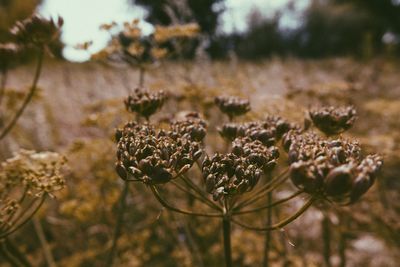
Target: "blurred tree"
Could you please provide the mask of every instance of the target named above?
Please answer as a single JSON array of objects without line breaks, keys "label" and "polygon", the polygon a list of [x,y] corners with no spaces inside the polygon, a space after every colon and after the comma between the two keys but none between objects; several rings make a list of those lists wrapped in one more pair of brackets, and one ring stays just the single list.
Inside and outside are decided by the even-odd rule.
[{"label": "blurred tree", "polygon": [[168,25],[174,23],[182,23],[197,22],[201,28],[202,32],[210,36],[214,35],[218,24],[218,19],[220,15],[224,11],[223,0],[130,0],[135,4],[143,6],[148,11],[147,20],[151,23],[155,24]]}]

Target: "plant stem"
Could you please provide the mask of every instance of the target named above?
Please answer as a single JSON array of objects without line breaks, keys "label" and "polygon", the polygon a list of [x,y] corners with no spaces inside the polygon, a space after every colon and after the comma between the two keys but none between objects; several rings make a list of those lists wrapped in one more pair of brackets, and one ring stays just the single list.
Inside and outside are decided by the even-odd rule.
[{"label": "plant stem", "polygon": [[223,239],[224,245],[225,265],[227,267],[231,267],[233,266],[232,262],[231,243],[231,223],[229,218],[225,217],[222,219],[223,229]]},{"label": "plant stem", "polygon": [[339,251],[339,256],[340,260],[339,267],[345,267],[346,265],[346,249],[347,245],[346,243],[347,235],[345,232],[341,232],[340,235],[339,241],[339,245],[338,249]]},{"label": "plant stem", "polygon": [[13,266],[24,266],[9,252],[5,243],[5,240],[2,241],[0,241],[0,255],[2,255],[6,261],[10,263],[12,267]]},{"label": "plant stem", "polygon": [[144,85],[145,74],[145,70],[143,66],[140,66],[139,69],[139,87],[143,87]]},{"label": "plant stem", "polygon": [[3,130],[0,135],[0,140],[1,140],[11,131],[22,114],[32,99],[35,93],[37,88],[37,84],[41,73],[44,54],[44,47],[42,47],[39,52],[35,75],[29,92],[25,98],[22,105],[16,113],[10,122]]},{"label": "plant stem", "polygon": [[7,80],[7,69],[5,69],[1,71],[1,75],[0,90],[0,108],[2,103],[2,102],[5,92],[5,88]]},{"label": "plant stem", "polygon": [[125,212],[127,204],[126,201],[129,191],[129,183],[125,181],[123,190],[120,197],[118,210],[116,226],[115,227],[114,232],[111,249],[106,262],[106,266],[109,267],[113,266],[113,263],[117,249],[117,242],[121,234],[123,221],[123,216]]},{"label": "plant stem", "polygon": [[58,266],[56,264],[49,245],[47,241],[44,233],[43,228],[39,219],[38,219],[36,215],[33,219],[33,222],[36,233],[38,237],[43,250],[43,253],[48,267],[54,267]]},{"label": "plant stem", "polygon": [[[264,251],[264,255],[263,266],[265,267],[269,267],[269,254],[271,243],[271,231],[266,231],[265,236]],[[268,228],[271,226],[272,222],[272,208],[268,208],[267,211],[267,216],[266,227]],[[267,205],[271,205],[272,201],[272,192],[269,192],[267,196]],[[271,180],[271,176],[269,175],[267,175],[267,183]]]},{"label": "plant stem", "polygon": [[21,265],[20,266],[30,267],[32,266],[29,261],[24,254],[25,253],[21,253],[21,252],[16,245],[14,245],[12,241],[10,239],[6,238],[4,242],[5,247],[6,245],[6,250],[16,259],[20,262]]},{"label": "plant stem", "polygon": [[332,266],[330,260],[331,249],[330,246],[331,238],[330,227],[330,223],[329,219],[327,215],[324,215],[324,216],[321,223],[322,230],[323,246],[323,254],[324,262],[326,267],[330,267]]}]

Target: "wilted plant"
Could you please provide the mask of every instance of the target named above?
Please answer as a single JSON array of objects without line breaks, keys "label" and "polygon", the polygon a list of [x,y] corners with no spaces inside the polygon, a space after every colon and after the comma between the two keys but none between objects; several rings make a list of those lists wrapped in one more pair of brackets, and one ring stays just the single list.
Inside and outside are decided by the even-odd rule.
[{"label": "wilted plant", "polygon": [[14,37],[18,46],[15,44],[11,44],[3,45],[0,49],[0,59],[4,59],[1,64],[1,69],[2,81],[0,89],[0,104],[5,90],[7,71],[10,65],[11,57],[16,55],[19,51],[18,47],[32,47],[38,50],[38,59],[34,76],[31,86],[21,105],[9,121],[0,132],[0,140],[4,138],[12,129],[32,99],[37,89],[37,84],[41,74],[43,59],[45,51],[48,50],[49,45],[59,36],[63,21],[60,16],[56,22],[52,19],[49,20],[35,14],[28,18],[22,21],[18,21],[10,31]]},{"label": "wilted plant", "polygon": [[15,232],[30,221],[43,204],[47,198],[52,197],[55,192],[60,190],[64,187],[65,183],[62,173],[62,168],[65,163],[65,158],[57,153],[49,152],[43,152],[37,153],[33,151],[21,150],[16,156],[7,160],[1,164],[0,171],[0,238],[2,253],[13,266],[21,266],[21,261],[26,262],[26,259],[20,257],[20,253],[15,252],[15,248],[13,249],[8,248],[8,244],[7,237]]},{"label": "wilted plant", "polygon": [[[226,153],[216,153],[211,156],[206,155],[203,141],[206,131],[206,124],[196,116],[182,122],[171,122],[167,128],[157,126],[149,123],[128,122],[123,129],[117,130],[117,156],[116,171],[125,182],[141,182],[149,187],[157,200],[166,208],[172,211],[192,216],[214,217],[222,220],[226,266],[232,266],[230,233],[232,223],[251,230],[270,232],[284,227],[296,219],[308,209],[313,203],[326,200],[331,203],[346,205],[354,203],[371,187],[382,164],[382,158],[376,155],[362,156],[358,143],[344,139],[326,139],[277,117],[269,116],[263,121],[239,124],[226,124],[220,130],[221,136],[231,142],[231,149]],[[271,224],[271,212],[266,227],[251,226],[239,220],[239,216],[271,209],[295,198],[303,193],[310,195],[298,211],[275,224]],[[200,202],[213,211],[207,212],[200,212],[196,210],[187,210],[176,206],[165,199],[163,192],[167,184],[171,184]],[[228,115],[230,120],[249,111],[250,107],[249,101],[232,97],[218,97],[215,101],[221,111]],[[342,115],[342,111],[331,108],[329,112],[335,119],[328,117],[319,118],[317,125],[324,125],[323,129],[329,129],[328,133],[340,132],[351,124],[354,115],[352,110],[348,116]],[[271,193],[285,183],[289,177],[298,190],[288,196],[272,202]],[[273,175],[273,171],[278,162],[279,150],[277,143],[280,138],[288,155],[289,165],[280,175]],[[199,166],[201,178],[193,177],[196,173],[190,170],[195,165]],[[264,198],[268,195],[268,201],[264,205],[252,207],[256,203]],[[269,237],[267,234],[266,249],[266,261],[268,261]],[[266,178],[263,186],[259,181]],[[203,162],[199,163],[201,157]]]}]

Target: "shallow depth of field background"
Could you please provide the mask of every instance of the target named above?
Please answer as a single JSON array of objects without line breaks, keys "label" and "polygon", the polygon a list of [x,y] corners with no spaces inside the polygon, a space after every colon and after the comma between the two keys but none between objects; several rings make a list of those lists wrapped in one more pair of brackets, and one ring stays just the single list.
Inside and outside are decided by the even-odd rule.
[{"label": "shallow depth of field background", "polygon": [[[373,188],[355,205],[329,215],[333,223],[332,250],[334,267],[338,262],[338,233],[346,233],[348,266],[399,266],[400,256],[400,0],[303,0],[299,1],[183,0],[105,0],[99,1],[41,0],[0,0],[0,42],[7,41],[7,30],[16,20],[25,18],[35,11],[47,16],[64,16],[65,23],[59,45],[53,49],[54,57],[45,60],[43,73],[39,82],[39,92],[10,135],[0,143],[0,160],[8,159],[18,148],[57,151],[68,157],[67,188],[57,195],[57,201],[50,201],[38,214],[43,224],[46,236],[58,266],[102,266],[109,244],[116,218],[116,205],[122,185],[114,171],[115,145],[112,138],[115,129],[131,118],[123,107],[123,99],[138,83],[138,70],[119,64],[111,64],[89,61],[89,56],[104,47],[109,40],[107,34],[98,30],[101,23],[130,21],[139,17],[144,32],[150,34],[156,24],[197,22],[201,28],[201,34],[184,58],[174,58],[149,66],[146,72],[145,87],[169,91],[170,99],[155,120],[161,120],[181,111],[198,110],[215,125],[227,121],[212,104],[214,97],[223,94],[239,95],[251,99],[252,111],[248,118],[262,118],[269,113],[278,114],[300,123],[307,108],[326,104],[355,106],[358,112],[358,121],[348,134],[360,140],[365,151],[376,151],[382,154],[385,162],[382,174]],[[212,223],[207,219],[194,219],[164,211],[142,184],[134,184],[131,190],[122,236],[119,242],[117,266],[222,266],[221,255],[219,222]],[[316,209],[312,209],[282,232],[273,232],[274,246],[272,257],[274,266],[323,266],[320,221],[323,215]],[[243,266],[260,266],[264,234],[233,228],[233,258]],[[18,100],[30,84],[35,61],[28,57],[11,71],[7,88],[9,94]],[[33,225],[28,224],[13,238],[36,266],[46,266]],[[88,41],[94,41],[89,51],[79,51],[73,46]],[[215,147],[224,149],[215,129],[210,129]],[[334,224],[339,221],[338,216],[346,217],[346,224]]]}]

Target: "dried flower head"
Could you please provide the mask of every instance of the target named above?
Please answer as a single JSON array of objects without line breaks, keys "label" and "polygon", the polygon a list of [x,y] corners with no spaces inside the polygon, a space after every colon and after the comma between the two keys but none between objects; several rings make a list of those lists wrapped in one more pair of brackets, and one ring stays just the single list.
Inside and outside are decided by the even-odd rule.
[{"label": "dried flower head", "polygon": [[151,126],[147,124],[141,125],[132,122],[125,125],[124,129],[118,131],[117,161],[116,170],[120,177],[125,180],[134,180],[141,181],[148,184],[158,184],[165,183],[189,170],[195,161],[201,156],[202,152],[200,144],[182,136],[183,137],[176,136],[173,138],[165,132],[161,130],[157,131]]},{"label": "dried flower head", "polygon": [[9,69],[10,64],[16,60],[17,55],[18,55],[20,50],[19,46],[13,43],[0,43],[0,71],[5,71],[8,67]]},{"label": "dried flower head", "polygon": [[203,162],[202,171],[206,186],[206,191],[213,195],[213,199],[216,201],[225,198],[233,197],[233,196],[244,193],[253,189],[258,182],[262,174],[262,170],[254,164],[252,164],[248,158],[239,156],[233,153],[223,154],[216,153],[210,160],[207,156]]},{"label": "dried flower head", "polygon": [[341,133],[351,128],[355,121],[356,117],[356,112],[354,108],[350,106],[337,108],[330,106],[328,107],[324,107],[319,109],[311,110],[309,113],[311,119],[314,125],[320,130],[327,135],[333,135]]},{"label": "dried flower head", "polygon": [[270,115],[263,120],[263,126],[265,129],[269,129],[271,131],[275,132],[275,136],[276,140],[279,140],[286,133],[290,130],[292,129],[299,128],[294,124],[290,123],[287,121],[278,116]]},{"label": "dried flower head", "polygon": [[60,29],[63,24],[63,20],[60,16],[55,22],[52,17],[50,20],[44,18],[36,14],[22,21],[18,21],[15,25],[11,30],[11,32],[15,37],[17,41],[23,44],[31,44],[39,46],[47,45],[53,41],[58,37],[60,33]]},{"label": "dried flower head", "polygon": [[382,160],[379,156],[373,155],[368,156],[362,160],[361,151],[358,143],[342,139],[332,140],[312,140],[311,134],[301,141],[299,139],[292,143],[289,149],[290,173],[292,182],[298,187],[303,189],[310,194],[316,194],[330,199],[339,202],[351,203],[355,201],[371,187],[382,164]]},{"label": "dried flower head", "polygon": [[207,123],[201,119],[199,113],[188,113],[183,120],[178,120],[171,123],[171,130],[168,134],[173,138],[181,138],[179,137],[187,138],[190,140],[200,142],[203,140],[206,135],[207,131]]},{"label": "dried flower head", "polygon": [[256,140],[260,141],[263,145],[267,146],[271,146],[275,144],[276,138],[275,140],[276,133],[274,128],[263,127],[266,126],[261,122],[250,122],[248,123],[228,123],[223,125],[219,130],[220,135],[227,140],[232,141],[239,137],[247,137],[252,140]]},{"label": "dried flower head", "polygon": [[16,156],[3,162],[0,169],[0,237],[3,237],[16,230],[26,219],[31,217],[38,209],[43,202],[46,196],[65,187],[65,182],[61,172],[62,168],[66,162],[65,158],[56,153],[48,152],[37,153],[33,151],[21,150]]},{"label": "dried flower head", "polygon": [[250,111],[250,104],[249,100],[236,97],[228,96],[220,96],[215,98],[215,103],[221,111],[222,112],[228,115],[230,119],[232,119],[237,116],[239,116],[245,114],[249,111]]},{"label": "dried flower head", "polygon": [[135,112],[147,119],[163,106],[166,99],[166,95],[163,90],[153,93],[152,93],[147,90],[136,88],[133,93],[133,94],[128,97],[124,102],[127,110],[131,112]]}]

